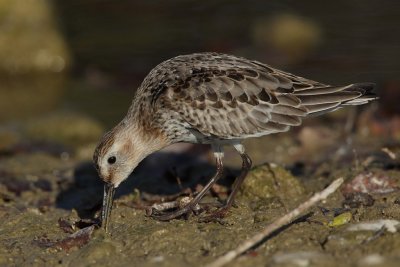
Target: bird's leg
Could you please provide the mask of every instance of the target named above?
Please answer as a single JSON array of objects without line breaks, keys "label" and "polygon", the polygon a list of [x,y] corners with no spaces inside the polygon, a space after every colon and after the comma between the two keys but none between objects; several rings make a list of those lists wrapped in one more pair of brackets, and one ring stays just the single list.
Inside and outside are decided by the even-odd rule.
[{"label": "bird's leg", "polygon": [[152,215],[152,217],[158,220],[162,221],[166,221],[179,217],[192,211],[192,210],[199,202],[202,198],[222,175],[223,173],[223,164],[222,159],[223,155],[222,151],[221,151],[218,146],[217,150],[213,147],[216,160],[216,167],[217,169],[215,174],[205,186],[196,196],[195,198],[190,201],[187,205],[175,211],[170,213],[157,215],[157,214]]},{"label": "bird's leg", "polygon": [[243,151],[244,152],[240,154],[242,158],[242,168],[240,176],[236,178],[232,187],[232,190],[228,198],[226,203],[225,208],[227,208],[231,207],[234,202],[234,199],[241,185],[245,179],[248,173],[252,166],[252,161],[250,157]]},{"label": "bird's leg", "polygon": [[234,199],[240,187],[247,175],[252,165],[252,161],[248,155],[245,152],[243,145],[239,144],[235,145],[234,144],[235,149],[240,153],[242,160],[242,166],[241,173],[235,180],[232,186],[231,192],[227,200],[225,205],[217,210],[211,214],[201,219],[201,221],[207,222],[208,221],[214,221],[212,220],[223,218],[226,214],[229,209],[233,204],[234,203]]}]

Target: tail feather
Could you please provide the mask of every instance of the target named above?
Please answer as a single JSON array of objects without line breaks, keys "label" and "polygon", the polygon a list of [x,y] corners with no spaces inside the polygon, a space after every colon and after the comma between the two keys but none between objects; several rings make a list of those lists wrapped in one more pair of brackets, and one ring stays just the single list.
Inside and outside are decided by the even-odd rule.
[{"label": "tail feather", "polygon": [[340,92],[344,90],[344,87],[326,86],[327,87],[314,88],[310,88],[301,90],[297,90],[294,92],[296,96],[305,96],[324,95],[333,93]]},{"label": "tail feather", "polygon": [[294,94],[300,99],[302,104],[306,107],[309,115],[317,115],[332,111],[342,107],[342,106],[357,105],[362,105],[378,98],[373,91],[375,84],[371,83],[357,83],[346,86],[338,87],[325,87],[295,91]]},{"label": "tail feather", "polygon": [[322,104],[310,105],[306,106],[309,115],[316,116],[321,115],[328,112],[331,112],[340,108],[340,103],[328,103],[326,104]]},{"label": "tail feather", "polygon": [[341,103],[350,101],[357,98],[361,96],[361,93],[357,92],[353,92],[341,91],[342,92],[337,92],[333,93],[316,95],[298,96],[298,97],[301,101],[302,104],[306,106],[309,105],[327,104],[332,103]]}]

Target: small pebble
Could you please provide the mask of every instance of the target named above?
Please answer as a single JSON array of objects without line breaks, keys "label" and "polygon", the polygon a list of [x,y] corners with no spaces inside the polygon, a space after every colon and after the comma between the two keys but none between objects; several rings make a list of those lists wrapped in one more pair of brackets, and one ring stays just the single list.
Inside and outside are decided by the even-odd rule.
[{"label": "small pebble", "polygon": [[396,180],[389,176],[385,174],[368,172],[366,173],[360,173],[349,182],[344,185],[342,189],[342,194],[346,194],[358,192],[374,194],[374,193],[379,194],[383,194],[393,192],[399,189],[397,186]]},{"label": "small pebble", "polygon": [[359,208],[360,206],[364,206],[368,207],[373,205],[375,201],[373,197],[370,195],[366,193],[359,192],[355,192],[353,193],[349,193],[344,195],[345,199],[343,202],[343,207],[348,208]]}]

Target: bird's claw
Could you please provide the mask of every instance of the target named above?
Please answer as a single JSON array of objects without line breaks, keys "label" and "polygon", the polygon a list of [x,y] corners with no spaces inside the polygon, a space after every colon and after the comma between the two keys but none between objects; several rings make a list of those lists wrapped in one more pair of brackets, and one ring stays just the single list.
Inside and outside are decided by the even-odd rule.
[{"label": "bird's claw", "polygon": [[167,221],[178,218],[182,216],[184,216],[187,218],[189,217],[192,212],[194,212],[191,207],[184,207],[172,212],[165,212],[159,211],[153,212],[150,216],[154,219],[161,221]]},{"label": "bird's claw", "polygon": [[[200,221],[205,222],[214,221],[218,218],[220,219],[224,217],[228,209],[224,206],[219,203],[192,203],[187,199],[182,202],[182,198],[179,202],[168,202],[160,204],[156,204],[151,207],[146,211],[147,215],[157,220],[162,221],[167,221],[181,217],[188,219],[191,214],[198,215],[204,211],[208,212],[211,208],[215,207],[219,208],[214,212],[210,214],[210,215],[200,219]],[[174,211],[166,211],[175,208],[179,208]]]}]

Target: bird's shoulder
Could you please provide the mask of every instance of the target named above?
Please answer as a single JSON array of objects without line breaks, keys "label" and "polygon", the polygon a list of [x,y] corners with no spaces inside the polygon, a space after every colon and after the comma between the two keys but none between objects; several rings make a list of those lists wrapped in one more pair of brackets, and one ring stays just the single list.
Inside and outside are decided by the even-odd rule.
[{"label": "bird's shoulder", "polygon": [[[306,114],[306,109],[300,106],[300,101],[291,93],[298,88],[306,88],[315,86],[319,83],[299,77],[280,71],[260,62],[229,55],[213,53],[200,53],[175,57],[160,64],[151,71],[144,81],[140,89],[140,96],[147,95],[147,101],[140,101],[151,104],[158,113],[173,111],[179,114],[180,118],[205,135],[213,135],[225,138],[236,138],[244,136],[250,136],[287,130],[290,125],[298,125],[301,121],[300,117]],[[278,123],[273,121],[279,119]]]},{"label": "bird's shoulder", "polygon": [[156,102],[160,96],[166,96],[173,99],[179,98],[191,101],[208,93],[213,97],[213,93],[222,94],[229,92],[233,93],[233,97],[241,96],[244,92],[247,96],[254,94],[250,91],[259,91],[259,87],[271,93],[291,93],[296,90],[300,89],[325,86],[324,84],[281,71],[261,62],[231,55],[216,53],[194,53],[196,54],[183,55],[172,58],[161,63],[151,70],[144,80],[140,88],[143,94],[148,95],[152,100],[152,104]]}]

